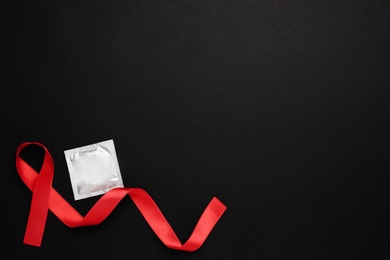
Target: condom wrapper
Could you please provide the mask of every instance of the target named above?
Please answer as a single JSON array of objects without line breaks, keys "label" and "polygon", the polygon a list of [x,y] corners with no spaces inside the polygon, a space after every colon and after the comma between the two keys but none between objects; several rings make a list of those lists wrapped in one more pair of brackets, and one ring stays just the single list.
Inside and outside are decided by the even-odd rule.
[{"label": "condom wrapper", "polygon": [[71,149],[64,151],[66,161],[70,177],[74,198],[76,200],[84,199],[95,196],[101,195],[114,188],[119,187],[124,187],[121,175],[113,140],[108,140],[84,146]]}]

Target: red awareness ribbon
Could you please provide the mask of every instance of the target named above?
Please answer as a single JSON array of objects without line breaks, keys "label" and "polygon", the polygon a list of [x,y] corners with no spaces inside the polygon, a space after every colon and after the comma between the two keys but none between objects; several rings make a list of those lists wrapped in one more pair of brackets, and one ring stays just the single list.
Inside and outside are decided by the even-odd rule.
[{"label": "red awareness ribbon", "polygon": [[[97,225],[105,220],[123,198],[127,195],[131,198],[153,231],[166,247],[173,249],[192,252],[200,248],[220,218],[226,210],[226,206],[214,196],[201,215],[192,233],[186,242],[182,244],[166,219],[154,201],[147,192],[140,188],[115,188],[107,192],[98,200],[84,217],[79,214],[52,186],[52,182],[54,174],[54,163],[52,157],[46,147],[42,144],[38,142],[25,142],[18,146],[16,156],[16,168],[22,180],[32,192],[32,198],[28,220],[23,243],[34,246],[41,246],[46,221],[49,210],[65,224],[69,227],[76,227]],[[19,155],[22,150],[29,145],[36,145],[42,147],[45,151],[43,164],[39,173],[38,173],[23,160]]]}]

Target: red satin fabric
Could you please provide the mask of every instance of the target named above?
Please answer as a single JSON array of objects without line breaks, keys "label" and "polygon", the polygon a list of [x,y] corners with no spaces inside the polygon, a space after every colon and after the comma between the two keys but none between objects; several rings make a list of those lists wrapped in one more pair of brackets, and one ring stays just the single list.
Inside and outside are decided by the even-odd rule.
[{"label": "red satin fabric", "polygon": [[[42,241],[47,215],[49,210],[60,219],[63,223],[69,227],[76,227],[97,225],[107,218],[121,200],[127,195],[132,199],[151,228],[160,240],[168,247],[173,249],[192,252],[200,248],[226,209],[226,206],[215,197],[210,202],[199,219],[189,239],[183,245],[179,240],[172,228],[156,204],[147,192],[139,188],[116,188],[109,191],[102,196],[94,205],[87,214],[83,217],[52,187],[52,183],[54,172],[54,165],[52,157],[46,147],[42,144],[38,142],[25,142],[18,146],[16,156],[16,168],[22,180],[33,193],[27,225],[24,239],[24,243],[33,246],[40,246]],[[36,145],[42,147],[45,152],[43,164],[39,174],[24,161],[19,155],[22,150],[29,145]]]}]

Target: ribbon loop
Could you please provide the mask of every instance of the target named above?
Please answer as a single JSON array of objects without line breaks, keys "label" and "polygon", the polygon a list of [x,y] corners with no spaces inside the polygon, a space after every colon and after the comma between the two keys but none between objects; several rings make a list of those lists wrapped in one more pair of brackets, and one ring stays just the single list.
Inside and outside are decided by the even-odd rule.
[{"label": "ribbon loop", "polygon": [[[32,197],[27,225],[23,243],[34,246],[41,246],[44,231],[48,212],[49,210],[65,224],[69,227],[76,227],[97,225],[104,221],[115,208],[122,199],[127,195],[131,198],[141,213],[148,224],[164,245],[172,249],[192,252],[200,248],[220,218],[226,210],[226,206],[215,197],[210,202],[200,217],[192,233],[186,242],[183,245],[178,238],[170,225],[150,195],[144,190],[140,188],[114,188],[106,193],[98,200],[84,217],[79,214],[52,186],[54,174],[54,163],[51,155],[45,146],[38,142],[24,142],[17,148],[16,157],[16,167],[20,177],[26,185],[32,192]],[[39,174],[19,156],[20,152],[28,145],[36,145],[42,147],[45,152],[43,164]]]}]

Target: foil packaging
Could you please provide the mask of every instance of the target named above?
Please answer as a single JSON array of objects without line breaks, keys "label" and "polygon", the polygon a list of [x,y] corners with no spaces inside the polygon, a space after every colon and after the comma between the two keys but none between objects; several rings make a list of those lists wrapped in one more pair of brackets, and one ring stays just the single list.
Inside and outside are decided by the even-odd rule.
[{"label": "foil packaging", "polygon": [[64,151],[66,161],[70,177],[74,198],[76,200],[87,198],[103,194],[112,189],[118,187],[123,187],[123,183],[120,171],[113,140],[109,140],[76,148],[71,149]]}]

